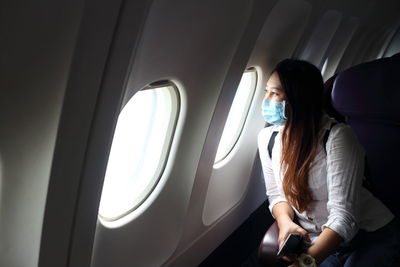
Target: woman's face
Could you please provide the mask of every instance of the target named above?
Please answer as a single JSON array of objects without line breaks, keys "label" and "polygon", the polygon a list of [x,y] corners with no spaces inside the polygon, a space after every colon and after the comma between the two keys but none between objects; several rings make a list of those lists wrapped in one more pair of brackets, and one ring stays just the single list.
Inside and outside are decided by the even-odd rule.
[{"label": "woman's face", "polygon": [[267,85],[265,89],[266,93],[264,99],[281,102],[285,100],[286,100],[286,95],[284,91],[277,72],[273,72],[268,81],[267,80]]}]

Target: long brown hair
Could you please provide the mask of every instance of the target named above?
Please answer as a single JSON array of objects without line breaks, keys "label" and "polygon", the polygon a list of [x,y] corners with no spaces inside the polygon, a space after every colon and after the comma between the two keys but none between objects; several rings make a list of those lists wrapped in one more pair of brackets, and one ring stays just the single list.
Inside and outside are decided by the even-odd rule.
[{"label": "long brown hair", "polygon": [[283,171],[283,188],[285,195],[289,202],[293,206],[300,212],[307,210],[309,205],[313,199],[309,187],[308,178],[311,165],[316,155],[318,145],[320,138],[319,136],[322,113],[323,82],[321,74],[318,68],[306,61],[290,59],[286,59],[279,63],[274,70],[278,75],[286,95],[286,114],[287,120],[285,124],[282,136],[282,151],[281,168]]}]

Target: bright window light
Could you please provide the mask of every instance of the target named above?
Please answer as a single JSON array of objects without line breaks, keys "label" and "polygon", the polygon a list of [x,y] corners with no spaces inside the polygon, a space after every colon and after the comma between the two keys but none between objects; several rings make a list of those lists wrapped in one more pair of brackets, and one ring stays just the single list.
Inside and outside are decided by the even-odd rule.
[{"label": "bright window light", "polygon": [[125,106],[119,115],[114,135],[107,166],[99,210],[99,214],[101,218],[109,221],[118,219],[137,208],[150,194],[159,180],[164,169],[176,124],[179,104],[179,99],[176,88],[171,83],[155,88],[147,88],[135,94]]},{"label": "bright window light", "polygon": [[218,148],[215,160],[215,163],[222,161],[230,152],[236,143],[239,137],[244,125],[256,87],[257,76],[257,72],[253,69],[252,69],[245,72],[242,77],[230,110],[223,132]]},{"label": "bright window light", "polygon": [[329,63],[328,58],[326,58],[322,67],[321,72],[322,76],[325,76],[327,70],[328,64]]}]

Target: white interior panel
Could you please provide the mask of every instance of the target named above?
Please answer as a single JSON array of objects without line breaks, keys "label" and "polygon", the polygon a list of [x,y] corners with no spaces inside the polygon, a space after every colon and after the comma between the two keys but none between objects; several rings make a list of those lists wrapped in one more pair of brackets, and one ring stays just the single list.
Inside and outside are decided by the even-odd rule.
[{"label": "white interior panel", "polygon": [[[0,2],[0,267],[65,267],[88,266],[96,267],[197,266],[238,228],[266,198],[255,136],[264,125],[260,109],[265,85],[274,65],[282,59],[296,56],[308,60],[320,67],[324,65],[324,78],[356,64],[382,56],[390,56],[400,51],[399,0],[217,0],[125,0],[15,1]],[[179,93],[180,107],[175,131],[168,129],[172,137],[165,165],[159,166],[161,175],[135,208],[127,208],[109,221],[99,220],[98,211],[111,143],[120,110],[136,92],[157,81],[172,81]],[[214,166],[214,160],[227,117],[243,72],[250,66],[258,71],[257,87],[240,137],[228,155]]]},{"label": "white interior panel", "polygon": [[308,22],[311,14],[312,6],[309,2],[302,0],[280,0],[274,7],[267,19],[254,49],[248,65],[251,66],[260,66],[265,73],[261,78],[261,83],[266,83],[265,78],[270,72],[272,67],[281,60],[287,57],[291,57],[300,40]]},{"label": "white interior panel", "polygon": [[321,18],[314,30],[305,48],[300,57],[301,59],[306,60],[312,63],[317,66],[319,66],[324,55],[339,25],[342,18],[342,14],[335,10],[328,10]]},{"label": "white interior panel", "polygon": [[330,45],[326,57],[325,55],[325,60],[324,64],[325,68],[323,69],[322,73],[324,80],[326,80],[335,74],[336,69],[340,61],[354,34],[359,24],[359,19],[353,17],[345,20],[341,23]]},{"label": "white interior panel", "polygon": [[360,63],[373,60],[377,58],[380,50],[381,50],[382,46],[385,41],[386,31],[385,29],[379,27],[372,32],[368,32],[365,36],[364,40],[361,45],[353,62],[354,66],[356,64],[360,64]]},{"label": "white interior panel", "polygon": [[52,1],[27,2],[19,1],[1,1],[0,17],[0,144],[0,266],[9,267],[34,267],[38,265],[41,233],[52,159],[63,97],[65,90],[83,6],[79,1],[56,2]]},{"label": "white interior panel", "polygon": [[393,38],[389,44],[384,54],[384,57],[389,57],[395,54],[400,52],[400,32],[399,28],[393,37]]},{"label": "white interior panel", "polygon": [[196,170],[215,104],[227,71],[249,17],[251,7],[247,1],[192,1],[175,0],[173,1],[154,1],[148,15],[136,55],[133,61],[132,74],[129,78],[126,95],[127,99],[145,85],[158,80],[167,79],[176,83],[182,98],[182,108],[179,117],[176,136],[171,148],[171,154],[163,176],[152,194],[137,210],[115,222],[113,225],[98,223],[96,233],[91,266],[159,266],[174,252],[180,239]]},{"label": "white interior panel", "polygon": [[165,264],[165,266],[195,266],[210,253],[242,223],[246,220],[251,213],[256,209],[265,198],[265,189],[261,182],[259,170],[256,166],[256,171],[252,173],[252,178],[250,178],[249,193],[243,201],[217,222],[209,226],[203,225],[202,216],[207,190],[214,162],[215,155],[228,113],[241,77],[245,69],[251,53],[267,16],[274,5],[276,1],[269,1],[257,0],[252,5],[252,14],[234,58],[230,65],[229,71],[225,79],[210,125],[197,170],[195,179],[191,194],[190,202],[184,226],[184,232],[178,247],[170,259]]},{"label": "white interior panel", "polygon": [[[250,110],[249,115],[240,137],[235,146],[228,156],[221,162],[215,165],[212,171],[206,197],[203,214],[203,221],[205,225],[210,225],[232,208],[243,198],[247,190],[257,148],[256,138],[259,131],[263,127],[264,123],[261,114],[261,102],[264,94],[265,80],[260,77],[264,78],[270,74],[263,71],[259,75],[257,91]],[[273,51],[279,50],[281,58],[290,57],[294,50],[300,37],[307,19],[310,9],[309,4],[303,1],[291,0],[280,0],[272,10],[265,23],[257,44],[254,56],[257,54],[257,59],[251,58],[251,63],[257,60],[260,65],[268,64],[270,66],[274,64],[267,61],[272,58],[264,57],[265,53],[277,56]],[[292,39],[287,40],[283,46],[280,42],[285,34],[292,36]],[[286,20],[282,20],[282,14],[288,15]],[[299,26],[293,29],[293,25]]]},{"label": "white interior panel", "polygon": [[394,36],[396,32],[396,28],[391,28],[393,29],[388,29],[385,34],[385,35],[382,39],[383,42],[380,49],[378,54],[376,58],[382,58],[390,43],[393,39]]}]

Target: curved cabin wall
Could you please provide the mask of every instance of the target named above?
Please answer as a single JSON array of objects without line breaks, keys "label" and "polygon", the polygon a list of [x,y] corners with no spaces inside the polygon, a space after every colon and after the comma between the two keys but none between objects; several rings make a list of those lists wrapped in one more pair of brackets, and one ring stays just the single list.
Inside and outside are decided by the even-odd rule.
[{"label": "curved cabin wall", "polygon": [[[148,266],[196,266],[234,231],[265,199],[265,192],[257,157],[254,137],[263,124],[259,109],[266,81],[275,63],[286,57],[306,55],[321,67],[326,60],[326,76],[363,61],[382,55],[390,55],[399,51],[398,16],[400,3],[396,0],[349,1],[289,0],[241,0],[235,1],[153,0],[121,1],[75,0],[63,3],[41,0],[30,3],[3,0],[0,11],[0,52],[0,236],[0,266],[90,266]],[[150,83],[162,80],[174,81],[179,91],[182,104],[169,159],[161,178],[154,191],[139,208],[114,223],[107,224],[98,220],[98,209],[109,150],[117,117],[122,106],[136,92]],[[254,67],[258,73],[257,89],[243,130],[227,161],[218,168],[213,168],[215,153],[241,76],[247,67]],[[320,50],[314,48],[304,51],[308,45],[315,47],[318,37],[313,35],[323,14],[329,10],[340,13],[341,22],[333,21],[332,29]]]},{"label": "curved cabin wall", "polygon": [[[266,82],[265,78],[270,75],[265,71],[266,65],[271,66],[274,58],[279,49],[279,58],[283,58],[291,56],[305,27],[311,7],[307,2],[295,0],[282,0],[277,2],[269,14],[257,41],[258,45],[251,57],[249,67],[256,67],[259,71],[256,93],[249,112],[249,118],[245,124],[240,137],[235,146],[226,159],[219,163],[213,166],[207,166],[207,170],[202,172],[204,176],[197,179],[210,179],[205,200],[202,218],[204,224],[208,226],[212,224],[241,201],[244,197],[247,191],[251,176],[252,169],[256,155],[257,145],[255,141],[258,133],[265,123],[262,118],[260,110],[262,100],[264,96],[264,90]],[[284,45],[279,43],[279,36],[285,35],[290,31],[292,38],[287,40]],[[285,21],[281,19],[284,14],[288,17]],[[212,136],[211,139],[219,139],[218,136]],[[294,31],[293,25],[297,25]],[[217,124],[222,125],[221,120]],[[212,158],[212,154],[207,157]],[[213,145],[213,151],[216,145]]]},{"label": "curved cabin wall", "polygon": [[65,2],[43,1],[28,2],[14,1],[2,2],[0,10],[0,52],[0,208],[0,266],[15,266],[34,267],[38,265],[40,243],[47,191],[62,103],[83,8],[81,1],[63,1]]},{"label": "curved cabin wall", "polygon": [[383,56],[385,57],[389,57],[395,54],[400,52],[400,26],[398,26],[396,31],[394,34],[394,35],[390,41],[388,46],[385,51]]},{"label": "curved cabin wall", "polygon": [[171,1],[156,1],[151,5],[132,64],[131,73],[128,80],[125,98],[128,98],[144,86],[156,80],[170,80],[176,83],[181,96],[182,106],[170,155],[163,176],[151,195],[135,211],[114,223],[105,224],[100,221],[97,226],[92,261],[92,266],[158,266],[166,262],[175,250],[181,238],[191,192],[197,167],[211,117],[222,86],[230,70],[230,66],[249,20],[253,7],[247,0],[239,1],[198,2],[177,0]]}]

